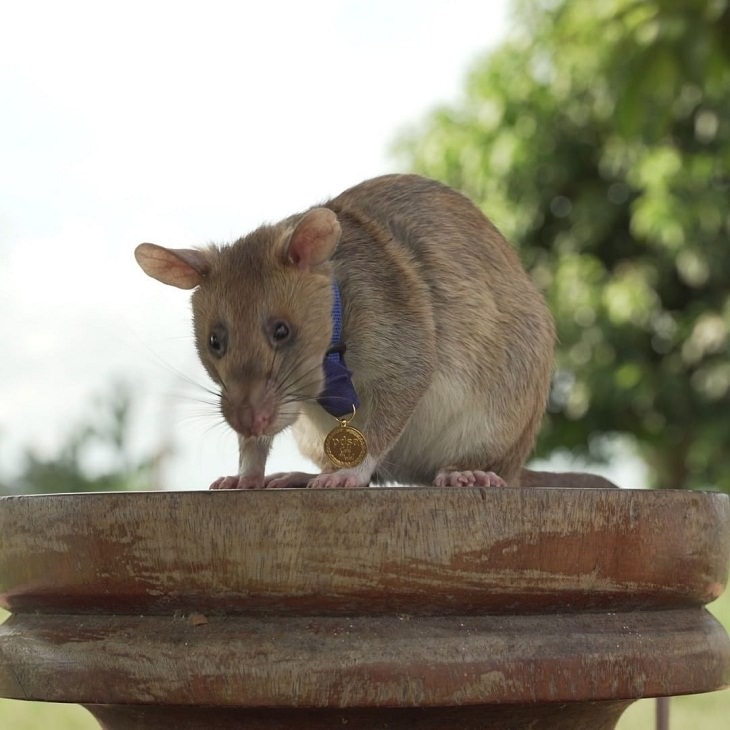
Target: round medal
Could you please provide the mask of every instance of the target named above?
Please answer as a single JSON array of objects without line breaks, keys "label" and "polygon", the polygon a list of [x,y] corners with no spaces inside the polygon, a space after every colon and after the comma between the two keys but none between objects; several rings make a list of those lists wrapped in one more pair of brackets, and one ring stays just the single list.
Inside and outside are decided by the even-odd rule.
[{"label": "round medal", "polygon": [[339,425],[329,432],[324,441],[324,449],[328,458],[336,468],[350,468],[360,465],[367,454],[367,443],[364,435],[357,429],[349,425],[347,420],[341,420]]}]

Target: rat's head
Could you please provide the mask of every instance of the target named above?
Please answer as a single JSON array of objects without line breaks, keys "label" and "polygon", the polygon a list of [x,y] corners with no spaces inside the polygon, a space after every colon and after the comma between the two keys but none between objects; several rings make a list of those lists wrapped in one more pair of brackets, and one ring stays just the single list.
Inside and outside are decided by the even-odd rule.
[{"label": "rat's head", "polygon": [[138,262],[148,275],[169,285],[194,290],[192,301],[196,344],[203,365],[221,389],[221,410],[228,423],[243,436],[273,435],[294,422],[299,414],[299,402],[316,399],[323,387],[323,361],[330,342],[332,295],[330,258],[339,240],[340,226],[334,213],[327,208],[314,208],[300,217],[274,226],[265,226],[229,246],[194,250],[167,249],[150,243],[141,244],[134,252]]}]

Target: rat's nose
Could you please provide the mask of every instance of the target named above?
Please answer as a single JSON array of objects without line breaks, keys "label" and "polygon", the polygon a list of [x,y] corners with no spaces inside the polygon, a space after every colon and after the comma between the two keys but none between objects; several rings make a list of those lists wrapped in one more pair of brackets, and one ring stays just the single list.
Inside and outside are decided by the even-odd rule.
[{"label": "rat's nose", "polygon": [[248,383],[228,383],[221,396],[221,410],[226,420],[234,430],[244,437],[259,437],[267,434],[275,423],[278,410],[278,402],[273,389],[268,383],[256,381],[252,384]]},{"label": "rat's nose", "polygon": [[265,434],[275,418],[272,408],[266,405],[256,406],[245,405],[231,410],[225,414],[226,419],[232,428],[244,437],[259,437]]},{"label": "rat's nose", "polygon": [[251,434],[257,437],[264,435],[272,420],[272,415],[268,409],[265,408],[261,409],[251,409]]}]

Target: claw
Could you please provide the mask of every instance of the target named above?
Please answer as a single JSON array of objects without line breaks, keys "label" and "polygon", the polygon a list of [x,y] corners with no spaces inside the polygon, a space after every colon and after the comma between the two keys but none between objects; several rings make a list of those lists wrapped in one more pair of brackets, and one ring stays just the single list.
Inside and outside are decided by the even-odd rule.
[{"label": "claw", "polygon": [[246,476],[239,475],[235,476],[230,476],[220,477],[213,482],[210,486],[210,490],[238,490],[259,489],[264,488],[264,481],[263,476]]},{"label": "claw", "polygon": [[433,481],[434,486],[441,487],[477,486],[494,487],[504,487],[508,485],[500,476],[491,471],[473,470],[458,471],[456,470],[440,470]]}]

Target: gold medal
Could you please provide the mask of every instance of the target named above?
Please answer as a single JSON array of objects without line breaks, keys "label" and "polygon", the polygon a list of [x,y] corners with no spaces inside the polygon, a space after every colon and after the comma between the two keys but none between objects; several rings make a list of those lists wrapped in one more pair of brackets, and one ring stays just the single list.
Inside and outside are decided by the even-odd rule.
[{"label": "gold medal", "polygon": [[358,466],[364,459],[367,454],[367,444],[364,434],[354,427],[349,425],[355,414],[354,407],[352,416],[338,419],[340,424],[329,432],[324,441],[324,450],[331,463],[338,468],[350,468]]}]

